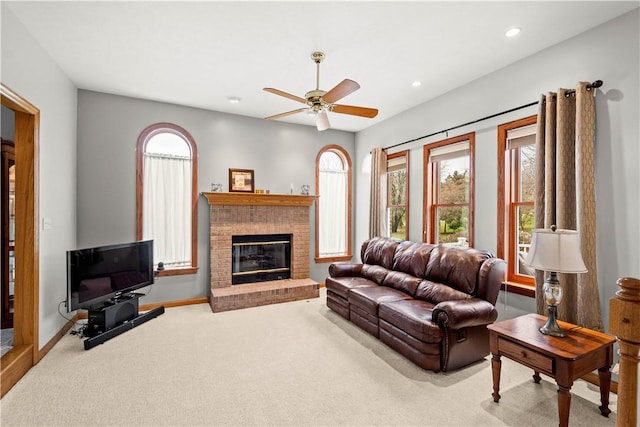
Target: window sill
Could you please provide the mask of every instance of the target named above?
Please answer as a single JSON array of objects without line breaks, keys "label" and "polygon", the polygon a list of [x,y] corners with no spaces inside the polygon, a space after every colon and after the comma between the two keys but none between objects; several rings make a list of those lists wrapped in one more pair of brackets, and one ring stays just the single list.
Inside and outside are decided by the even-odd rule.
[{"label": "window sill", "polygon": [[315,257],[315,262],[318,263],[328,263],[342,261],[349,261],[352,259],[352,255],[342,255],[344,256],[324,257]]},{"label": "window sill", "polygon": [[501,286],[501,290],[512,293],[522,295],[528,297],[535,298],[535,287],[531,285],[514,282],[509,281],[507,282],[503,282]]},{"label": "window sill", "polygon": [[197,267],[186,267],[184,268],[178,268],[162,270],[155,270],[153,274],[157,277],[173,276],[195,274],[199,271]]}]

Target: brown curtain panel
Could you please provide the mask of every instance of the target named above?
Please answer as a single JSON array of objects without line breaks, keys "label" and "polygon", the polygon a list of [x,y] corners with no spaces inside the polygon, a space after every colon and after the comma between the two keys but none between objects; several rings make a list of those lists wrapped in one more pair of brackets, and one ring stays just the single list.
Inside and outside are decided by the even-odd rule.
[{"label": "brown curtain panel", "polygon": [[370,200],[369,231],[369,237],[383,236],[387,236],[386,225],[386,216],[387,194],[386,176],[387,158],[386,152],[382,148],[378,147],[373,149],[371,155],[371,177]]},{"label": "brown curtain panel", "polygon": [[[582,257],[589,272],[582,274],[558,274],[564,296],[558,308],[558,318],[594,330],[603,330],[601,315],[596,260],[596,222],[594,170],[595,118],[595,90],[588,89],[588,83],[580,82],[574,93],[568,89],[559,89],[557,93],[542,95],[540,100],[537,125],[536,160],[535,228],[549,228],[555,224],[558,228],[576,230],[580,233]],[[538,314],[546,314],[547,311],[542,290],[546,272],[536,271],[536,306]]]}]

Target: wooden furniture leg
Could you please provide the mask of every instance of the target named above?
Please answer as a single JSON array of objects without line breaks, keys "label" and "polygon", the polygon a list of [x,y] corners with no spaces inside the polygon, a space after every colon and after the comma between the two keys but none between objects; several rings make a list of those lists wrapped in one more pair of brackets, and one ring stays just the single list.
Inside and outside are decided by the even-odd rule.
[{"label": "wooden furniture leg", "polygon": [[493,394],[492,394],[494,402],[498,402],[500,399],[499,389],[500,385],[501,363],[501,356],[494,354],[492,357],[492,366],[493,388]]},{"label": "wooden furniture leg", "polygon": [[560,427],[568,427],[569,423],[569,419],[571,398],[570,390],[571,386],[567,386],[558,384],[558,407],[559,423]]},{"label": "wooden furniture leg", "polygon": [[541,380],[541,377],[539,372],[538,371],[534,371],[533,379],[534,383],[539,384]]},{"label": "wooden furniture leg", "polygon": [[611,381],[611,374],[610,367],[606,366],[598,369],[599,380],[599,384],[601,399],[601,405],[599,408],[603,416],[607,417],[611,412],[608,406],[609,404],[610,387]]}]

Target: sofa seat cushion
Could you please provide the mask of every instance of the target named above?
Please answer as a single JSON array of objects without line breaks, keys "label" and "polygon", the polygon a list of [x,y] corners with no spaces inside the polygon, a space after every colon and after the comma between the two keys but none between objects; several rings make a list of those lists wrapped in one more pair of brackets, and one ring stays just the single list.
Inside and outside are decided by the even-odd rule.
[{"label": "sofa seat cushion", "polygon": [[378,285],[370,280],[362,277],[328,277],[325,281],[325,285],[328,291],[330,291],[346,299],[348,298],[349,291],[354,288],[361,287],[377,287]]},{"label": "sofa seat cushion", "polygon": [[366,313],[372,316],[378,317],[378,306],[381,302],[390,301],[394,301],[406,299],[413,299],[409,295],[396,289],[384,286],[380,286],[376,287],[361,287],[353,288],[349,293],[349,303],[356,306]]},{"label": "sofa seat cushion", "polygon": [[407,300],[385,301],[380,304],[378,313],[379,318],[400,329],[422,342],[429,343],[437,343],[441,342],[444,336],[444,331],[436,324],[432,320],[432,312],[434,305],[425,301],[412,299]]}]

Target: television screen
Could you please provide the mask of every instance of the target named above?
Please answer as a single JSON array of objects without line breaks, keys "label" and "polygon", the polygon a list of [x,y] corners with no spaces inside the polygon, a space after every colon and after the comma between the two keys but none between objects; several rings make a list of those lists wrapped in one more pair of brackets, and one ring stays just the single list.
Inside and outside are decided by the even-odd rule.
[{"label": "television screen", "polygon": [[153,240],[142,241],[67,251],[67,308],[69,312],[79,309],[90,309],[109,299],[115,298],[122,294],[153,284],[154,279],[153,268]]}]

